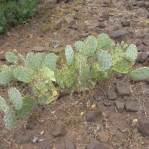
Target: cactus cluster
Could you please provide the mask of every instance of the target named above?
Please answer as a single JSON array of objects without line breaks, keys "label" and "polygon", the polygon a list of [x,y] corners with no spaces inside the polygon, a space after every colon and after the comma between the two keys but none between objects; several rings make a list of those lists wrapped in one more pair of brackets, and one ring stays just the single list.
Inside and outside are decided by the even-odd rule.
[{"label": "cactus cluster", "polygon": [[[107,34],[102,33],[97,37],[91,36],[87,37],[84,41],[79,41],[75,42],[73,46],[67,45],[64,51],[64,57],[60,57],[54,53],[36,53],[30,52],[25,56],[22,55],[16,52],[6,52],[5,57],[8,64],[0,66],[0,86],[8,86],[9,103],[2,97],[0,97],[0,110],[4,112],[5,116],[4,121],[7,128],[11,128],[14,125],[17,118],[22,117],[31,110],[34,105],[43,104],[48,104],[57,98],[62,90],[73,91],[83,91],[87,89],[93,88],[97,82],[110,78],[110,76],[116,73],[126,74],[130,77],[135,80],[142,80],[149,79],[149,68],[145,67],[134,69],[134,65],[137,58],[138,48],[133,44],[127,44],[123,42],[119,43],[115,43]],[[16,89],[20,86],[10,87],[11,82],[18,82],[30,88],[30,93],[25,94],[21,89],[22,88]],[[13,104],[9,104],[10,101]]]}]

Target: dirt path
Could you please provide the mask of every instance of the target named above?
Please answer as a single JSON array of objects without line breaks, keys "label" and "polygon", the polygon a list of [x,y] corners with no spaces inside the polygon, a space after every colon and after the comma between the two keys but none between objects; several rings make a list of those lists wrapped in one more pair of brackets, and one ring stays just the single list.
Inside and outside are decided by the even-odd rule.
[{"label": "dirt path", "polygon": [[[88,145],[87,149],[93,149],[97,148],[106,149],[149,149],[149,97],[149,84],[145,82],[134,83],[130,81],[122,76],[118,76],[105,83],[104,86],[99,85],[94,91],[80,95],[67,96],[62,98],[49,106],[36,110],[26,122],[13,134],[2,137],[0,132],[0,149],[35,149],[76,149],[84,149]],[[125,41],[135,43],[138,47],[142,55],[139,58],[139,65],[149,65],[149,57],[146,56],[149,51],[149,0],[144,0],[86,0],[82,2],[59,3],[52,8],[41,5],[37,14],[27,23],[13,28],[4,36],[0,36],[0,59],[3,60],[3,52],[9,50],[16,50],[22,53],[33,50],[34,51],[45,51],[49,50],[58,52],[63,50],[65,44],[71,44],[78,39],[82,39],[91,34],[96,35],[103,32],[108,33],[111,37],[117,41]],[[0,89],[0,94],[3,94],[2,89]],[[95,140],[100,142],[94,143]]]}]

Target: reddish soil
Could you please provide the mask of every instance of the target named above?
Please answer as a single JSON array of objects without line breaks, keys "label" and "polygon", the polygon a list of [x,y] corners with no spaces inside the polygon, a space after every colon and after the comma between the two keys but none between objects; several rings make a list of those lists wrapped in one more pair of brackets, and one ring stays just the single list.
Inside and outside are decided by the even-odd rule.
[{"label": "reddish soil", "polygon": [[[33,112],[17,129],[7,132],[1,125],[0,136],[0,149],[76,149],[83,149],[87,148],[94,149],[98,148],[105,149],[149,149],[149,82],[131,82],[128,78],[121,76],[116,76],[116,77],[104,83],[100,84],[93,90],[87,93],[77,94],[70,96],[65,96],[59,99],[50,105],[36,109]],[[4,52],[10,50],[16,50],[22,53],[25,53],[29,51],[52,51],[61,52],[66,44],[71,44],[78,39],[82,39],[91,34],[96,35],[103,32],[108,33],[114,40],[119,41],[123,40],[129,43],[135,43],[138,47],[141,53],[145,53],[149,52],[149,0],[81,0],[65,3],[62,2],[53,6],[41,3],[35,16],[26,23],[10,29],[8,33],[0,37],[0,63],[3,63],[4,56]],[[136,64],[149,66],[149,57],[141,57],[141,60]],[[6,96],[6,90],[0,87],[0,95]],[[103,144],[98,144],[97,147],[92,147],[95,145],[94,140],[98,141]],[[92,145],[88,146],[89,142]]]}]

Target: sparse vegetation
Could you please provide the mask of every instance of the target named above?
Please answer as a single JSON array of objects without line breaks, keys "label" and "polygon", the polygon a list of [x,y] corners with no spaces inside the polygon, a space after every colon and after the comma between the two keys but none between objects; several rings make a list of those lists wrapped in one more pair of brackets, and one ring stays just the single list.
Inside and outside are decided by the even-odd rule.
[{"label": "sparse vegetation", "polygon": [[[0,110],[4,112],[5,115],[4,120],[6,128],[11,128],[16,120],[21,114],[21,117],[25,116],[34,105],[43,104],[48,104],[55,100],[59,95],[61,91],[67,90],[71,92],[76,91],[80,92],[94,87],[97,82],[110,78],[113,74],[117,73],[126,74],[135,80],[144,80],[149,78],[149,68],[145,67],[139,68],[134,70],[133,66],[134,66],[138,51],[137,47],[133,44],[119,43],[115,43],[108,35],[103,33],[97,37],[91,36],[87,37],[84,41],[79,41],[75,42],[74,46],[67,45],[64,52],[65,57],[60,57],[53,53],[36,53],[30,52],[25,56],[15,52],[6,52],[5,57],[7,61],[7,65],[0,65],[0,85],[7,86],[9,87],[8,92],[9,98],[12,105],[8,104],[4,98],[0,96]],[[30,93],[24,93],[21,89],[22,84],[30,88]],[[19,82],[17,86],[11,87],[12,82]]]},{"label": "sparse vegetation", "polygon": [[37,0],[0,0],[0,33],[4,33],[6,30],[8,26],[13,26],[19,23],[23,23],[28,17],[32,16],[37,3]]}]

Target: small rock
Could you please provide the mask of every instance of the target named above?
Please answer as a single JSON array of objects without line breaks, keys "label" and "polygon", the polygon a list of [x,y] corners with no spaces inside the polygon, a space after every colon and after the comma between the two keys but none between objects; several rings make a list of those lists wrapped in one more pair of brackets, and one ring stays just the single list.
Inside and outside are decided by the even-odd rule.
[{"label": "small rock", "polygon": [[149,121],[145,122],[140,122],[140,124],[138,126],[138,130],[144,137],[149,136]]},{"label": "small rock", "polygon": [[115,104],[116,108],[118,111],[119,112],[123,112],[124,110],[124,106],[125,106],[123,102],[119,101],[116,101]]},{"label": "small rock", "polygon": [[84,114],[84,112],[81,112],[80,115],[83,116]]},{"label": "small rock", "polygon": [[149,56],[149,52],[139,52],[138,54],[137,61],[141,63],[145,62],[147,60]]},{"label": "small rock", "polygon": [[139,111],[139,107],[140,108],[138,103],[135,101],[130,101],[131,102],[127,102],[125,105],[125,108],[127,112],[135,112]]},{"label": "small rock", "polygon": [[99,22],[98,27],[101,28],[105,28],[106,24],[103,22]]},{"label": "small rock", "polygon": [[5,60],[5,55],[0,53],[0,59],[1,61],[5,61],[6,59]]},{"label": "small rock", "polygon": [[132,126],[137,126],[138,124],[138,118],[137,120],[136,118],[132,120]]},{"label": "small rock", "polygon": [[45,131],[43,129],[40,133],[40,135],[44,135]]},{"label": "small rock", "polygon": [[95,120],[99,117],[97,116],[101,117],[102,113],[101,111],[97,112],[93,111],[89,111],[86,115],[86,121],[88,122],[92,122],[97,121]]},{"label": "small rock", "polygon": [[121,39],[125,38],[125,36],[129,33],[126,31],[121,29],[119,30],[114,31],[111,33],[111,37],[114,39],[123,40]]},{"label": "small rock", "polygon": [[97,117],[97,113],[92,111],[90,113],[89,111],[86,115],[86,121],[89,122],[94,122],[95,121]]},{"label": "small rock", "polygon": [[145,83],[149,84],[149,79],[145,81],[147,82]]},{"label": "small rock", "polygon": [[146,50],[146,46],[145,45],[141,43],[141,44],[137,46],[138,48],[138,52],[142,52],[146,51],[145,48]]},{"label": "small rock", "polygon": [[114,88],[109,88],[111,89],[108,89],[107,95],[109,100],[115,100],[117,97],[117,95]]},{"label": "small rock", "polygon": [[64,126],[61,124],[56,124],[53,129],[52,134],[54,137],[64,136],[66,133]]},{"label": "small rock", "polygon": [[111,149],[113,148],[108,145],[103,143],[101,143],[97,141],[96,141],[94,142],[93,142],[87,145],[86,149]]},{"label": "small rock", "polygon": [[34,144],[39,142],[39,138],[35,136],[34,136],[32,140],[32,144],[33,142]]},{"label": "small rock", "polygon": [[67,138],[61,138],[63,139],[59,140],[60,141],[55,144],[54,149],[76,149],[76,145],[71,141]]},{"label": "small rock", "polygon": [[126,81],[127,82],[117,82],[116,85],[116,89],[119,95],[121,96],[130,95],[131,91],[130,90],[130,83]]},{"label": "small rock", "polygon": [[96,108],[96,104],[92,104],[91,107],[91,109],[95,109]]}]

